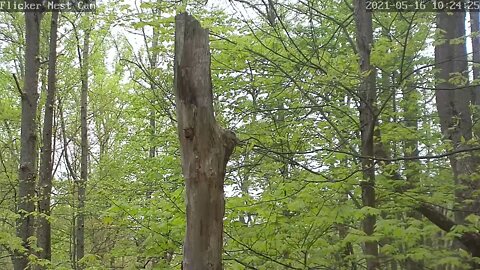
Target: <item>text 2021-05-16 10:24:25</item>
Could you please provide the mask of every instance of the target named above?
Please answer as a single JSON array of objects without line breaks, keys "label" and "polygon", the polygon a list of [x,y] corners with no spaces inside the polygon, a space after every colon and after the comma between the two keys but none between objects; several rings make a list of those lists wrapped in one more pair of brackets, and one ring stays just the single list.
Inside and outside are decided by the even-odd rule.
[{"label": "text 2021-05-16 10:24:25", "polygon": [[442,12],[440,11],[449,12],[474,11],[480,11],[480,0],[469,0],[463,1],[453,0],[449,1],[431,0],[366,0],[366,10],[372,12],[376,11],[381,12],[381,11],[388,12]]}]

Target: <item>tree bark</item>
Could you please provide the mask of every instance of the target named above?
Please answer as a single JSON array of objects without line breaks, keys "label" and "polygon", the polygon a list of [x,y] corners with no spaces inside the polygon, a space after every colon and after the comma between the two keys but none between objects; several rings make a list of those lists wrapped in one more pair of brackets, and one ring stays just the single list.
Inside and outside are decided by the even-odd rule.
[{"label": "tree bark", "polygon": [[[375,208],[375,171],[373,159],[374,153],[374,132],[376,119],[375,114],[376,82],[376,74],[375,69],[370,63],[370,58],[371,48],[373,41],[372,14],[366,11],[366,4],[364,0],[355,0],[355,16],[358,52],[360,57],[359,61],[360,71],[363,77],[361,85],[359,89],[360,105],[359,111],[360,113],[361,139],[361,155],[367,157],[373,158],[362,158],[362,167],[364,180],[361,183],[363,207]],[[364,252],[367,258],[367,270],[379,269],[378,258],[378,245],[376,241],[371,240],[365,242]],[[375,215],[367,214],[363,221],[363,229],[366,235],[370,236],[373,234],[376,221]]]},{"label": "tree bark", "polygon": [[[441,29],[444,34],[443,38],[445,42],[435,46],[435,66],[438,71],[435,95],[437,108],[440,120],[441,129],[444,139],[451,142],[455,151],[465,147],[465,142],[472,139],[472,115],[470,110],[471,100],[471,90],[466,86],[468,79],[468,68],[465,33],[465,12],[456,12],[454,15],[446,12],[439,12],[437,15],[437,28]],[[474,161],[470,154],[468,155],[458,155],[450,156],[450,162],[456,187],[455,193],[457,208],[461,208],[462,211],[455,211],[455,223],[462,224],[469,211],[477,211],[476,203],[467,203],[466,200],[474,200],[472,192],[478,188],[478,181],[470,181],[468,176],[472,174],[476,166]],[[463,39],[462,43],[457,42],[458,38]]]},{"label": "tree bark", "polygon": [[[465,12],[458,12],[454,14],[439,12],[437,16],[437,26],[442,32],[444,41],[435,46],[435,66],[438,71],[435,91],[437,108],[440,120],[441,131],[446,142],[451,143],[454,150],[460,150],[464,147],[468,147],[466,143],[473,138],[472,127],[472,113],[470,109],[472,102],[472,90],[467,87],[468,77],[468,67],[465,32]],[[465,223],[465,217],[471,213],[478,213],[479,209],[478,196],[474,195],[479,187],[479,181],[471,179],[471,174],[477,169],[477,162],[470,152],[465,155],[453,155],[449,157],[456,189],[455,194],[456,209],[453,221],[449,219],[428,205],[421,205],[416,209],[432,222],[447,232],[451,231],[454,225]],[[466,232],[457,237],[463,248],[469,251],[475,257],[480,257],[480,238],[478,233]],[[473,263],[473,267],[480,266]],[[458,42],[460,38],[462,42]]]},{"label": "tree bark", "polygon": [[48,72],[47,93],[45,108],[44,122],[43,129],[43,145],[41,151],[39,187],[40,197],[38,206],[40,214],[38,220],[37,236],[38,246],[41,250],[39,252],[39,259],[51,260],[51,226],[48,218],[51,212],[50,206],[51,202],[52,180],[52,140],[54,108],[55,103],[56,85],[57,37],[58,11],[52,11],[50,34]]},{"label": "tree bark", "polygon": [[[34,234],[35,188],[35,184],[37,175],[36,169],[37,157],[37,117],[38,95],[39,53],[40,29],[40,23],[42,15],[38,10],[32,12],[25,12],[25,41],[26,45],[25,54],[25,65],[24,84],[21,99],[22,114],[21,119],[21,147],[19,173],[19,188],[18,193],[19,197],[18,210],[20,217],[17,221],[17,236],[21,238],[24,251],[16,251],[14,255],[14,270],[25,270],[28,266],[28,258],[30,254],[34,254],[33,248],[29,242]],[[26,3],[32,3],[37,1],[27,0]]]},{"label": "tree bark", "polygon": [[176,16],[175,51],[175,77],[174,81],[178,124],[178,134],[180,142],[182,163],[182,169],[186,182],[187,226],[184,247],[183,270],[218,270],[223,269],[222,262],[224,200],[223,186],[227,162],[235,146],[237,140],[233,132],[221,128],[216,122],[213,109],[213,99],[210,69],[209,35],[207,30],[202,28],[199,22],[185,12]]},{"label": "tree bark", "polygon": [[[471,37],[472,44],[473,66],[472,64],[473,78],[475,80],[480,80],[480,67],[477,65],[480,65],[480,13],[477,11],[470,11],[470,15]],[[480,82],[475,82],[472,88],[472,103],[475,105],[480,106]]]},{"label": "tree bark", "polygon": [[[156,114],[155,101],[157,88],[154,82],[150,80],[150,89],[152,93],[151,108],[149,117],[151,137],[150,140],[149,158],[154,159],[156,156],[156,152],[157,150],[155,145],[156,129],[157,125],[156,120],[157,115]],[[159,51],[158,53],[159,33],[157,27],[153,28],[152,44],[151,48],[152,50],[151,55],[148,49],[148,44],[146,40],[146,36],[144,36],[145,44],[147,48],[147,52],[149,56],[150,69],[153,70],[156,68],[158,61],[158,57]],[[150,199],[153,193],[153,188],[150,184],[147,191],[147,199]]]},{"label": "tree bark", "polygon": [[88,96],[88,72],[89,66],[88,62],[89,54],[89,41],[90,33],[88,29],[85,32],[83,48],[81,60],[81,135],[81,163],[80,178],[77,184],[78,200],[76,226],[76,252],[77,268],[84,269],[79,262],[84,256],[85,248],[85,240],[84,227],[86,186],[88,177],[88,131],[87,114],[88,106],[87,108]]}]

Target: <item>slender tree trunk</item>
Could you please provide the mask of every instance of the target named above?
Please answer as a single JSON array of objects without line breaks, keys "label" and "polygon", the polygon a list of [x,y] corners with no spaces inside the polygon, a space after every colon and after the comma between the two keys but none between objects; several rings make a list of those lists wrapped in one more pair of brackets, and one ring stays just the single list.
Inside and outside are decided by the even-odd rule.
[{"label": "slender tree trunk", "polygon": [[[402,89],[403,99],[401,103],[404,115],[404,122],[406,127],[410,130],[412,134],[417,134],[418,128],[418,120],[421,116],[420,109],[418,102],[420,99],[420,93],[411,84],[407,83],[405,87]],[[413,188],[419,181],[416,171],[418,171],[420,164],[419,160],[413,160],[411,161],[405,161],[405,163],[407,186],[409,188]],[[419,153],[418,146],[418,141],[415,137],[414,139],[409,138],[404,141],[404,157],[418,157]]]},{"label": "slender tree trunk", "polygon": [[88,174],[88,128],[87,117],[88,83],[88,74],[89,40],[90,32],[86,29],[84,39],[83,50],[81,60],[81,104],[81,165],[80,178],[77,183],[78,201],[77,210],[78,208],[76,223],[76,252],[77,268],[83,269],[78,262],[84,257],[85,247],[85,234],[84,230],[85,206],[85,197]]},{"label": "slender tree trunk", "polygon": [[[409,133],[418,134],[418,120],[421,116],[420,109],[418,102],[421,99],[420,94],[415,87],[408,82],[402,90],[403,96],[403,100],[401,103],[403,109],[405,126],[412,131]],[[418,171],[421,170],[419,160],[413,160],[411,161],[405,161],[406,188],[403,190],[415,188],[419,182],[418,176]],[[405,157],[418,157],[419,153],[418,146],[418,140],[415,138],[409,138],[404,141],[403,153]],[[424,265],[422,261],[415,261],[408,257],[405,262],[405,268],[413,270],[420,269],[424,269]],[[421,214],[416,211],[407,211],[407,216],[420,220],[422,218]],[[413,73],[413,68],[410,68],[409,73]]]},{"label": "slender tree trunk", "polygon": [[[480,79],[480,21],[480,13],[475,11],[470,11],[470,16],[471,36],[472,44],[473,66],[472,64],[473,78],[475,81]],[[475,82],[472,88],[472,92],[473,96],[472,101],[474,105],[480,106],[480,82]]]},{"label": "slender tree trunk", "polygon": [[[66,132],[66,127],[63,107],[61,98],[57,99],[58,105],[59,119],[64,152],[64,159],[69,175],[73,180],[74,183],[76,183],[78,178],[76,173],[73,168],[72,163],[71,165],[69,156],[68,147],[68,142]],[[69,239],[69,248],[70,260],[73,269],[77,269],[76,252],[76,239],[75,216],[75,211],[72,211],[71,216],[72,214],[70,231],[71,233]],[[76,184],[73,184],[71,194],[76,194],[75,189]],[[71,204],[72,209],[76,209],[75,200],[72,200],[72,206]]]},{"label": "slender tree trunk", "polygon": [[37,235],[38,247],[41,249],[39,253],[39,258],[49,260],[51,260],[51,226],[48,218],[50,215],[50,196],[52,188],[52,144],[53,122],[55,99],[56,85],[57,35],[58,11],[52,12],[50,35],[50,41],[48,69],[47,95],[45,109],[43,132],[43,145],[41,151],[39,187],[40,192],[39,207],[40,214],[38,221]]},{"label": "slender tree trunk", "polygon": [[[151,137],[149,153],[149,157],[153,159],[156,157],[156,148],[155,144],[156,128],[156,119],[155,100],[156,96],[155,93],[157,89],[155,83],[151,81],[150,84],[150,89],[152,93],[151,107],[149,116]],[[150,69],[153,70],[156,68],[158,61],[158,51],[159,33],[158,29],[154,26],[152,40],[152,44],[151,48],[152,50],[151,55],[149,52],[149,57]],[[149,186],[150,190],[147,190],[147,199],[150,199],[153,192],[153,186]],[[149,45],[145,40],[147,46]],[[148,52],[148,46],[147,49]]]},{"label": "slender tree trunk", "polygon": [[192,16],[183,13],[176,16],[175,63],[175,79],[174,79],[178,125],[178,134],[181,148],[182,168],[186,182],[187,226],[184,247],[183,270],[218,270],[223,269],[222,262],[223,233],[224,201],[224,193],[223,189],[226,165],[236,143],[236,138],[233,132],[222,129],[216,122],[213,109],[213,99],[210,69],[209,35]]},{"label": "slender tree trunk", "polygon": [[[156,141],[155,137],[156,137],[157,122],[156,120],[157,116],[155,107],[157,95],[156,94],[157,88],[154,81],[150,81],[150,90],[152,94],[151,106],[149,118],[150,126],[150,130],[151,136],[150,141],[149,158],[154,159],[156,156],[157,148],[155,145]],[[158,57],[159,53],[158,49],[159,37],[159,32],[157,27],[153,27],[152,41],[151,46],[151,54],[148,50],[148,44],[145,35],[145,43],[149,57],[150,70],[155,70],[158,62]],[[148,189],[146,193],[147,200],[151,199],[154,191],[154,186],[152,182],[149,182]],[[155,268],[159,261],[158,257],[151,257],[150,260],[152,264],[152,268]],[[167,251],[165,251],[161,258],[166,258]]]},{"label": "slender tree trunk", "polygon": [[473,121],[474,125],[473,128],[473,132],[476,137],[480,137],[480,125],[477,123],[480,118],[480,13],[475,11],[470,11],[470,26],[471,34],[473,63],[472,66],[473,80],[474,80],[472,88],[472,103],[475,108],[473,111]]},{"label": "slender tree trunk", "polygon": [[[360,58],[359,60],[360,70],[364,76],[360,89],[359,98],[360,96],[360,106],[361,144],[361,155],[367,157],[373,157],[362,159],[362,166],[364,179],[361,184],[363,207],[375,208],[376,204],[375,199],[375,171],[373,159],[374,153],[375,106],[376,90],[376,74],[375,69],[370,63],[370,54],[373,41],[372,14],[366,11],[366,4],[364,0],[355,0],[355,17],[357,37],[357,45]],[[367,270],[379,269],[378,256],[378,246],[376,241],[371,240],[365,242],[364,252],[367,257]],[[366,235],[370,236],[373,234],[376,221],[375,215],[369,214],[363,219],[363,229]]]},{"label": "slender tree trunk", "polygon": [[[355,261],[351,258],[354,254],[354,250],[352,244],[353,243],[347,242],[339,255],[339,259],[338,266],[342,268],[339,269],[346,269],[357,270],[357,265]],[[340,239],[344,241],[348,234],[348,226],[345,224],[338,224],[337,226],[339,237]],[[347,203],[345,202],[349,199],[348,198],[345,194],[345,199],[343,200],[342,198],[342,203]]]},{"label": "slender tree trunk", "polygon": [[[150,130],[151,139],[150,143],[153,144],[150,146],[149,153],[149,158],[155,158],[156,156],[156,148],[154,144],[154,141],[156,133],[156,114],[155,109],[152,109],[150,112],[149,118],[150,126],[151,132]],[[147,192],[147,199],[150,199],[153,191],[149,190]],[[152,91],[154,90],[153,86],[152,88],[151,86]]]},{"label": "slender tree trunk", "polygon": [[[25,65],[24,84],[21,99],[22,114],[21,119],[21,146],[19,176],[19,188],[18,193],[19,197],[18,210],[20,217],[17,221],[17,236],[22,239],[22,244],[25,249],[23,252],[16,251],[14,255],[14,270],[23,270],[27,268],[29,260],[28,256],[34,253],[33,248],[29,242],[34,234],[35,188],[37,155],[37,117],[38,95],[39,50],[40,32],[40,23],[42,14],[36,11],[34,12],[25,12],[26,31],[25,36],[26,47],[25,52]],[[36,1],[25,1],[31,3]]]}]

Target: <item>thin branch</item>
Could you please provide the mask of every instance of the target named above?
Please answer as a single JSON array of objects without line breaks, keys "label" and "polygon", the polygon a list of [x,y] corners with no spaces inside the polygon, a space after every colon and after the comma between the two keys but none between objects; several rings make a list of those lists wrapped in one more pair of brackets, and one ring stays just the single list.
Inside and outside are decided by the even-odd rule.
[{"label": "thin branch", "polygon": [[12,73],[12,75],[14,79],[17,89],[20,95],[20,97],[24,98],[22,97],[24,96],[21,86],[20,88],[20,84],[17,77],[15,73]]},{"label": "thin branch", "polygon": [[424,160],[436,159],[443,158],[462,153],[471,152],[480,150],[480,146],[459,149],[441,154],[435,155],[416,156],[396,157],[392,158],[378,157],[373,157],[360,155],[350,152],[342,150],[331,149],[325,148],[315,149],[307,151],[289,152],[281,152],[269,149],[262,146],[256,145],[254,146],[262,149],[267,150],[272,153],[279,155],[301,155],[317,153],[322,151],[329,152],[339,153],[348,155],[356,158],[365,159],[369,159],[375,161],[392,162],[401,161]]}]

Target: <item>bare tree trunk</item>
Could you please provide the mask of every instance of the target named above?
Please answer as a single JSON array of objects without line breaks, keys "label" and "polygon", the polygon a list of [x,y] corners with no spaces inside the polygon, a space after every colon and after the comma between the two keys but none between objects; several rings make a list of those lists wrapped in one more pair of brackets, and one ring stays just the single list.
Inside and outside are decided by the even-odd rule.
[{"label": "bare tree trunk", "polygon": [[85,32],[83,50],[81,60],[81,85],[82,83],[81,92],[81,165],[80,178],[77,183],[78,201],[77,210],[78,208],[76,223],[76,252],[77,268],[83,269],[78,262],[84,257],[85,247],[84,219],[85,215],[85,196],[88,174],[88,128],[87,117],[88,83],[88,75],[89,39],[90,33],[87,29]]},{"label": "bare tree trunk", "polygon": [[[37,174],[36,170],[37,156],[37,122],[38,90],[39,55],[40,25],[42,14],[37,11],[32,12],[25,12],[26,31],[25,36],[26,47],[25,54],[25,69],[24,84],[21,99],[22,112],[21,121],[21,146],[19,176],[19,188],[18,192],[19,196],[18,211],[20,217],[17,221],[17,236],[22,239],[22,244],[25,249],[25,252],[16,251],[14,255],[14,270],[23,270],[27,268],[29,255],[34,253],[33,248],[29,242],[30,238],[34,235],[34,217],[35,205],[34,201],[35,193],[35,183]],[[36,2],[31,0],[26,3]]]},{"label": "bare tree trunk", "polygon": [[[361,155],[369,158],[362,158],[362,165],[364,180],[361,184],[362,192],[362,201],[364,207],[375,208],[375,171],[373,159],[374,153],[374,138],[375,120],[376,76],[375,68],[370,63],[370,59],[371,47],[373,43],[372,14],[366,11],[366,4],[364,0],[355,0],[355,17],[357,37],[357,45],[360,58],[359,63],[361,72],[364,77],[359,90],[360,104],[361,148]],[[376,241],[371,240],[365,242],[364,252],[367,257],[367,270],[379,269],[378,256],[378,246]],[[367,236],[373,235],[376,219],[375,215],[370,214],[365,217],[363,221],[363,229]]]},{"label": "bare tree trunk", "polygon": [[47,95],[45,109],[43,132],[43,145],[41,151],[39,189],[40,193],[39,206],[39,210],[40,214],[38,220],[37,236],[38,246],[41,249],[39,253],[39,258],[49,260],[51,260],[51,226],[48,218],[51,212],[50,205],[50,197],[52,189],[52,139],[55,98],[56,87],[57,35],[58,11],[53,11],[51,21],[48,70]]},{"label": "bare tree trunk", "polygon": [[182,168],[186,182],[187,226],[184,247],[183,270],[218,270],[223,269],[222,262],[223,233],[224,199],[224,193],[223,186],[227,162],[236,144],[236,138],[233,132],[222,129],[216,122],[213,109],[213,99],[210,69],[209,35],[207,30],[203,29],[198,21],[184,12],[176,16],[175,63],[175,79],[174,79],[178,125],[178,134],[181,148]]}]

